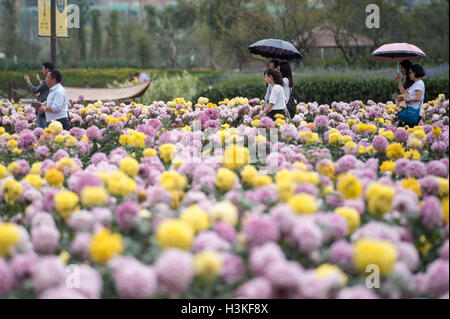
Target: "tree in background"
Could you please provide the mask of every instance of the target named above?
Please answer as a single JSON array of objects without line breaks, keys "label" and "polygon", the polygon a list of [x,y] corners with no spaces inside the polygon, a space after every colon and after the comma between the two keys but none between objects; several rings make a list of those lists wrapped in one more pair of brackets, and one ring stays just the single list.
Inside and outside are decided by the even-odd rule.
[{"label": "tree in background", "polygon": [[220,39],[221,31],[219,21],[223,18],[220,14],[222,5],[226,2],[223,0],[199,0],[198,13],[198,20],[196,28],[197,33],[197,37],[200,41],[200,43],[204,43],[206,50],[206,65],[212,69],[216,69],[218,65],[216,61],[217,57],[217,48],[220,43]]},{"label": "tree in background", "polygon": [[406,38],[417,39],[416,43],[419,47],[423,48],[429,57],[436,63],[449,62],[449,0],[438,0],[427,4],[423,4],[416,6],[410,10],[411,12],[405,15],[406,24],[410,26],[410,27],[406,29]]},{"label": "tree in background", "polygon": [[142,30],[138,30],[135,36],[134,45],[134,47],[135,53],[139,61],[140,66],[141,68],[145,68],[149,66],[151,62],[152,58],[152,54],[153,50],[151,46],[151,39],[148,34],[144,31]]},{"label": "tree in background", "polygon": [[107,32],[106,53],[106,56],[110,58],[117,58],[118,56],[119,47],[120,43],[119,36],[119,13],[116,11],[112,11],[110,14],[110,20],[109,24],[106,28]]},{"label": "tree in background", "polygon": [[294,43],[306,53],[308,50],[308,45],[311,44],[311,30],[324,23],[325,17],[325,13],[323,9],[323,0],[275,0],[272,2],[275,9],[276,27],[278,28],[278,32],[284,40]]},{"label": "tree in background", "polygon": [[219,31],[220,29],[219,37],[221,41],[221,48],[224,54],[232,56],[240,71],[244,64],[252,59],[247,46],[256,41],[265,38],[276,37],[276,31],[274,17],[268,12],[267,8],[266,1],[262,0],[232,0],[223,3],[219,13],[221,17],[218,21]]},{"label": "tree in background", "polygon": [[99,10],[96,9],[91,11],[92,24],[91,47],[91,54],[93,59],[98,60],[101,58],[102,54],[102,41],[103,37],[102,34],[102,30],[100,18],[101,18],[101,14]]},{"label": "tree in background", "polygon": [[89,10],[90,4],[85,2],[84,2],[79,1],[78,5],[80,9],[80,28],[75,30],[75,33],[78,40],[79,56],[79,61],[82,61],[86,59],[87,55],[87,47],[86,26],[89,19],[88,13],[89,15]]},{"label": "tree in background", "polygon": [[19,35],[17,31],[18,21],[18,16],[17,11],[14,0],[2,0],[0,7],[2,11],[1,39],[0,44],[2,44],[4,52],[7,58],[12,58],[20,53],[19,47],[20,43],[20,39]]},{"label": "tree in background", "polygon": [[168,67],[175,68],[179,66],[178,59],[181,52],[181,47],[188,37],[193,31],[196,18],[196,9],[194,4],[192,1],[184,0],[179,0],[176,5],[169,4],[161,8],[158,8],[151,4],[145,6],[147,22],[148,32],[156,36],[157,46],[160,52],[161,57],[164,59]]}]

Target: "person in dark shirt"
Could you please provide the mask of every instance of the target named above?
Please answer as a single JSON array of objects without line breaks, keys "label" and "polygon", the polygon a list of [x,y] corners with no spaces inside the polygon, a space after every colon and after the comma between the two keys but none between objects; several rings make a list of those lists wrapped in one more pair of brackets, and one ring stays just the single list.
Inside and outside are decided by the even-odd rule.
[{"label": "person in dark shirt", "polygon": [[404,94],[408,92],[408,90],[414,83],[410,78],[409,74],[412,66],[412,63],[408,60],[403,60],[400,64],[400,70],[403,76],[407,77],[406,78],[404,83],[402,82],[402,78],[400,74],[397,74],[397,80],[400,93],[400,94]]},{"label": "person in dark shirt", "polygon": [[[36,87],[31,82],[28,74],[25,74],[24,78],[27,83],[30,90],[35,94],[37,94],[39,102],[45,102],[49,94],[49,88],[45,81],[41,81]],[[44,114],[40,113],[36,109],[37,126],[41,128],[47,128],[47,122],[45,116],[45,112]],[[46,62],[42,64],[42,72],[45,78],[47,75],[47,73],[54,69],[54,65],[50,62]]]}]

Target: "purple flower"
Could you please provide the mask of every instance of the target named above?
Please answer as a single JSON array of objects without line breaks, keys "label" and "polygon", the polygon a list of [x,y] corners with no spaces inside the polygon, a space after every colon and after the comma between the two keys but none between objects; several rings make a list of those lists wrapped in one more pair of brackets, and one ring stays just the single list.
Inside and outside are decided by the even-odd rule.
[{"label": "purple flower", "polygon": [[298,217],[295,221],[290,234],[290,241],[298,248],[300,252],[308,254],[319,248],[322,244],[323,240],[323,235],[321,230],[310,218],[304,217]]},{"label": "purple flower", "polygon": [[398,243],[401,241],[401,237],[397,229],[393,226],[387,224],[383,222],[378,222],[372,221],[357,229],[352,235],[352,241],[355,241],[361,238],[369,238],[386,240],[390,241],[394,243]]},{"label": "purple flower", "polygon": [[394,134],[394,139],[396,142],[405,143],[407,142],[409,136],[409,132],[403,129],[398,129]]},{"label": "purple flower", "polygon": [[65,268],[62,262],[58,257],[54,256],[50,256],[46,257],[41,257],[33,268],[32,271],[32,279],[34,288],[37,294],[41,294],[44,290],[57,287],[64,283],[66,276]]},{"label": "purple flower", "polygon": [[325,199],[326,204],[334,208],[340,207],[344,205],[344,202],[345,200],[342,194],[338,192],[334,192],[326,196]]},{"label": "purple flower", "polygon": [[251,250],[249,258],[249,267],[253,274],[258,275],[264,275],[270,263],[275,262],[279,260],[285,260],[285,256],[280,247],[276,244],[272,242],[269,242],[265,244],[255,248]]},{"label": "purple flower", "polygon": [[274,262],[267,266],[267,270],[264,276],[270,281],[272,285],[277,291],[277,293],[281,293],[280,289],[284,293],[295,294],[299,287],[299,280],[298,280],[302,273],[303,269],[298,262],[282,260],[277,260],[279,261]]},{"label": "purple flower", "polygon": [[206,250],[215,250],[213,251],[227,250],[231,248],[231,244],[225,240],[220,237],[216,232],[212,231],[201,231],[195,238],[193,244],[193,251],[198,252]]},{"label": "purple flower", "polygon": [[4,259],[0,256],[0,298],[4,297],[12,288],[14,283],[14,277],[13,273],[8,265]]},{"label": "purple flower", "polygon": [[77,269],[79,278],[79,287],[72,288],[77,291],[87,298],[92,299],[97,299],[101,298],[101,295],[103,283],[102,279],[99,273],[93,268],[83,264],[77,265]]},{"label": "purple flower", "polygon": [[280,131],[283,138],[288,139],[294,139],[298,136],[296,128],[290,125],[287,124],[283,126]]},{"label": "purple flower", "polygon": [[245,283],[237,288],[235,295],[237,298],[254,299],[268,299],[272,298],[273,292],[272,286],[269,280],[261,277],[256,277]]},{"label": "purple flower", "polygon": [[434,160],[436,161],[432,161],[427,165],[426,170],[428,175],[432,175],[440,177],[446,177],[448,174],[448,170],[444,163],[443,163],[440,161]]},{"label": "purple flower", "polygon": [[408,172],[408,165],[409,167],[410,160],[403,158],[402,159],[398,159],[395,163],[395,174],[400,177],[406,176]]},{"label": "purple flower", "polygon": [[89,186],[103,186],[103,182],[100,177],[92,173],[84,171],[79,171],[73,174],[72,174],[68,181],[69,189],[76,193],[80,195],[84,187]]},{"label": "purple flower", "polygon": [[117,268],[113,273],[115,284],[115,288],[120,298],[127,299],[147,299],[152,298],[157,291],[157,278],[156,273],[152,267],[143,264],[136,260],[127,261],[129,260],[123,262],[122,266]]},{"label": "purple flower", "polygon": [[22,121],[17,121],[15,124],[15,131],[18,135],[22,130],[28,129],[28,122],[25,120],[20,120]]},{"label": "purple flower", "polygon": [[356,286],[344,288],[337,293],[336,299],[378,299],[378,297],[373,291],[373,289],[370,289],[361,285],[356,285]]},{"label": "purple flower", "polygon": [[132,201],[127,201],[121,203],[116,209],[114,213],[117,221],[120,227],[125,230],[130,230],[135,228],[139,220],[139,206],[136,202]]},{"label": "purple flower", "polygon": [[329,259],[331,263],[341,266],[347,266],[352,265],[353,260],[354,250],[353,245],[349,243],[344,240],[340,240],[335,242],[331,245],[329,252]]},{"label": "purple flower", "polygon": [[326,129],[328,126],[328,118],[326,116],[322,115],[315,118],[314,122],[316,129],[321,130]]},{"label": "purple flower", "polygon": [[79,150],[81,155],[88,155],[91,149],[89,144],[83,141],[81,141],[77,143],[77,147]]},{"label": "purple flower", "polygon": [[346,236],[348,232],[348,226],[347,222],[344,218],[339,215],[330,213],[316,213],[313,217],[316,224],[321,228],[322,232],[322,238],[323,242],[327,242],[331,240],[334,241],[342,238]]},{"label": "purple flower", "polygon": [[216,109],[214,109],[210,108],[205,111],[206,115],[211,119],[216,120],[214,119],[218,119],[219,115],[219,111]]},{"label": "purple flower", "polygon": [[95,224],[95,220],[93,214],[90,212],[85,210],[81,210],[71,214],[67,223],[69,227],[76,231],[81,230],[91,230]]},{"label": "purple flower", "polygon": [[225,240],[231,244],[234,244],[237,236],[236,230],[232,227],[226,223],[222,221],[218,221],[214,226],[214,230],[221,238]]},{"label": "purple flower", "polygon": [[442,156],[443,154],[447,152],[448,148],[448,144],[442,141],[437,141],[433,143],[431,147],[432,151],[434,151],[438,153],[438,155]]},{"label": "purple flower", "polygon": [[39,139],[43,133],[43,129],[41,128],[35,128],[33,131],[33,133],[37,139]]},{"label": "purple flower", "polygon": [[47,146],[38,146],[35,151],[36,157],[37,159],[41,161],[49,158],[50,156],[50,151]]},{"label": "purple flower", "polygon": [[352,200],[345,200],[344,205],[342,206],[346,207],[353,208],[358,211],[361,216],[365,211],[365,203],[363,199],[359,198],[358,199]]},{"label": "purple flower", "polygon": [[69,250],[72,255],[83,260],[87,260],[89,257],[89,249],[91,241],[91,235],[88,233],[78,233],[75,237],[71,243]]},{"label": "purple flower", "polygon": [[220,253],[223,261],[222,278],[226,284],[230,284],[242,278],[245,274],[245,269],[243,259],[231,253]]},{"label": "purple flower", "polygon": [[416,160],[414,160],[410,162],[407,167],[407,177],[413,177],[417,179],[424,177],[426,174],[426,168],[425,164],[420,161]]},{"label": "purple flower", "polygon": [[40,254],[51,254],[55,252],[59,245],[60,233],[56,227],[45,225],[41,226],[33,229],[31,233],[33,246],[34,250],[35,251]]},{"label": "purple flower", "polygon": [[10,259],[9,264],[17,280],[22,280],[31,276],[32,270],[38,259],[38,255],[32,250],[23,254],[16,254]]},{"label": "purple flower", "polygon": [[347,172],[349,170],[356,168],[358,161],[353,155],[345,155],[342,157],[337,161],[335,166],[336,170],[336,174],[339,174]]},{"label": "purple flower", "polygon": [[95,153],[92,157],[91,160],[94,165],[96,165],[101,162],[104,161],[106,162],[107,160],[107,156],[103,153],[97,152],[99,153]]},{"label": "purple flower", "polygon": [[436,227],[441,227],[443,224],[442,211],[440,201],[434,196],[429,196],[424,199],[422,207],[420,209],[420,214],[422,218],[422,222],[425,228],[432,229]]},{"label": "purple flower", "polygon": [[373,140],[372,145],[377,152],[384,153],[389,145],[389,143],[387,139],[383,136],[376,136]]},{"label": "purple flower", "polygon": [[61,149],[59,150],[54,154],[53,159],[56,162],[63,158],[69,157],[69,154],[64,150]]},{"label": "purple flower", "polygon": [[82,138],[85,133],[85,130],[81,128],[77,127],[73,127],[72,129],[71,127],[70,134],[73,136],[78,138]]},{"label": "purple flower", "polygon": [[406,265],[407,265],[410,271],[415,271],[417,268],[419,264],[419,254],[417,250],[413,244],[404,242],[400,242],[402,243],[397,244],[398,257],[398,261],[402,262]]},{"label": "purple flower", "polygon": [[273,241],[277,241],[280,235],[278,227],[276,223],[274,223],[270,216],[258,216],[254,217],[243,226],[243,231],[247,245],[251,248]]},{"label": "purple flower", "polygon": [[438,298],[445,293],[449,291],[449,264],[448,260],[439,259],[432,262],[428,267],[425,275],[426,281],[426,285],[425,283],[426,290],[430,297],[434,298]]},{"label": "purple flower", "polygon": [[421,188],[421,192],[423,197],[431,196],[435,196],[438,194],[439,190],[440,187],[439,182],[434,176],[427,176],[423,178],[419,180],[419,181]]},{"label": "purple flower", "polygon": [[89,127],[86,131],[86,134],[89,140],[92,141],[101,141],[102,139],[102,135],[98,127],[94,125],[94,126]]},{"label": "purple flower", "polygon": [[26,150],[32,148],[34,143],[36,143],[37,140],[36,137],[32,131],[28,129],[27,129],[20,131],[19,142],[18,146]]},{"label": "purple flower", "polygon": [[155,270],[157,274],[158,282],[162,290],[172,295],[178,295],[188,288],[194,275],[193,262],[193,257],[191,253],[175,248],[170,249],[166,250],[158,257],[158,259],[155,264]]},{"label": "purple flower", "polygon": [[415,192],[409,190],[405,190],[405,192],[399,193],[396,194],[393,200],[392,206],[392,210],[395,211],[402,213],[406,213],[411,212],[416,210],[418,202],[418,200],[417,196]]},{"label": "purple flower", "polygon": [[269,129],[274,127],[274,122],[271,118],[267,117],[262,117],[260,120],[259,125],[265,128]]}]

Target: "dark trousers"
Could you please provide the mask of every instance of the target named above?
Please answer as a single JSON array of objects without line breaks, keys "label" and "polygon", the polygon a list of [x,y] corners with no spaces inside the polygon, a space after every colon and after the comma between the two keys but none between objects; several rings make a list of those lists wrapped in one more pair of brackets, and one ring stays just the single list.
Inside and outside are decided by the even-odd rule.
[{"label": "dark trousers", "polygon": [[270,110],[272,111],[268,112],[267,116],[271,118],[272,120],[276,120],[275,115],[277,114],[281,114],[285,116],[287,115],[285,114],[284,110]]},{"label": "dark trousers", "polygon": [[[55,120],[59,122],[62,124],[64,130],[69,131],[71,128],[71,124],[68,118],[63,118]],[[49,122],[47,126],[50,124]]]}]

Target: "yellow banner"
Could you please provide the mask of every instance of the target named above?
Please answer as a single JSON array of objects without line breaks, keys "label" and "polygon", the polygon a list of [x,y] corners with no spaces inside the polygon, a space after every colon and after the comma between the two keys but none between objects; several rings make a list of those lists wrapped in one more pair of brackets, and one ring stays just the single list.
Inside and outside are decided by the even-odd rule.
[{"label": "yellow banner", "polygon": [[67,0],[55,0],[56,2],[56,36],[59,37],[68,37],[67,18]]},{"label": "yellow banner", "polygon": [[[42,37],[51,37],[51,0],[38,0],[38,35]],[[67,18],[67,0],[54,0],[56,8],[56,37],[68,37]]]},{"label": "yellow banner", "polygon": [[46,37],[50,37],[51,35],[51,1],[49,0],[38,0],[38,35],[41,36]]}]

